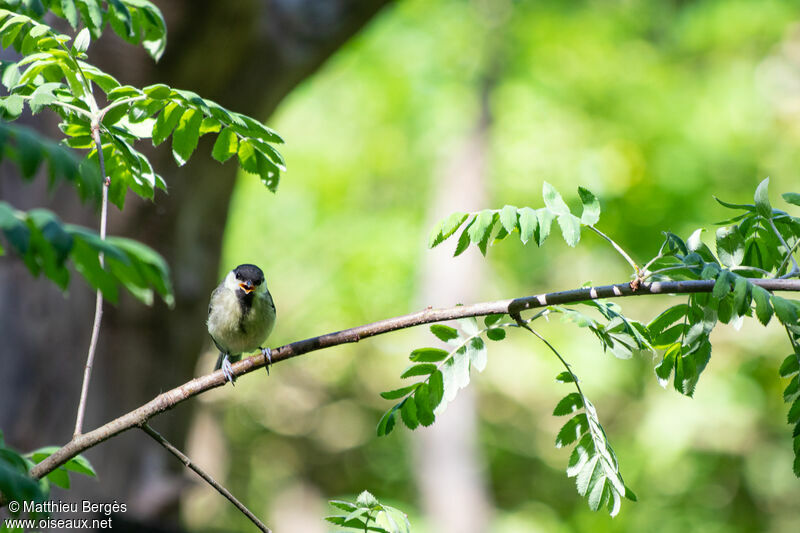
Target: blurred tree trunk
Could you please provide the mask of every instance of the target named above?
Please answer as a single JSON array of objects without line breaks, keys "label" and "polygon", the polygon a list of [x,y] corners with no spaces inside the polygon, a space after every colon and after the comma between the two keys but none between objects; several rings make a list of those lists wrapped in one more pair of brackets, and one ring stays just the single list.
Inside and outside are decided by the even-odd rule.
[{"label": "blurred tree trunk", "polygon": [[[111,208],[109,232],[144,241],[162,254],[171,266],[177,305],[172,311],[160,303],[149,309],[125,294],[117,306],[107,305],[89,396],[85,430],[91,429],[193,377],[197,356],[208,340],[204,325],[209,293],[218,282],[220,246],[236,169],[232,162],[222,166],[210,158],[211,143],[205,138],[190,163],[178,170],[166,145],[150,153],[154,167],[167,179],[169,194],[158,194],[155,203],[144,202],[130,194],[124,213]],[[140,86],[160,82],[195,91],[225,106],[261,118],[267,117],[294,87],[309,76],[386,5],[389,0],[254,0],[233,2],[156,0],[164,12],[170,37],[166,56],[156,66],[141,50],[121,42],[109,32],[89,50],[90,58],[124,82]],[[75,276],[66,299],[49,281],[32,279],[20,261],[8,256],[0,261],[0,425],[10,446],[25,450],[68,441],[72,434],[93,313],[94,294]],[[128,503],[127,519],[147,519],[172,514],[183,477],[165,478],[165,465],[177,466],[173,458],[140,432],[131,432],[89,451],[87,455],[99,472],[100,482],[79,480],[65,497]],[[97,214],[78,204],[71,189],[48,194],[41,179],[32,185],[24,184],[4,166],[0,184],[0,197],[20,208],[46,206],[69,222],[97,227]],[[183,444],[190,414],[186,405],[153,421],[156,427],[175,443]],[[54,134],[53,125],[38,125]]]},{"label": "blurred tree trunk", "polygon": [[[491,504],[487,488],[484,460],[478,447],[476,395],[474,385],[462,390],[431,427],[418,429],[415,433],[415,475],[431,530],[440,533],[481,533],[487,531],[490,518]],[[492,81],[486,80],[481,91],[481,113],[474,130],[445,163],[434,186],[428,227],[455,211],[477,211],[487,206],[486,165],[488,134],[491,120],[488,99]],[[441,246],[426,253],[422,269],[423,278],[418,299],[423,306],[442,307],[475,301],[479,296],[480,281],[485,278],[485,262],[475,246],[454,260],[451,246]]]}]

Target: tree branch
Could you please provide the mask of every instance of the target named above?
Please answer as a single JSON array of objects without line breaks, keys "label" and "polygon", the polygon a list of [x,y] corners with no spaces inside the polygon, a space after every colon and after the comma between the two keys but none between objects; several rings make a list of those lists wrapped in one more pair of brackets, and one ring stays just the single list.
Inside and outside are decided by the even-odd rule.
[{"label": "tree branch", "polygon": [[[85,366],[80,398],[76,418],[76,422],[73,437],[78,437],[82,432],[83,424],[87,402],[89,385],[91,378],[92,368],[98,342],[103,312],[103,296],[101,290],[97,289],[96,293],[95,312],[90,343]],[[102,194],[100,228],[100,239],[105,240],[106,236],[108,205],[108,190],[110,182],[105,170],[104,158],[100,133],[100,123],[98,119],[92,122],[92,138],[96,147],[102,180]],[[104,266],[104,255],[101,251],[99,255],[99,262],[102,269]]]},{"label": "tree branch", "polygon": [[245,506],[237,499],[223,486],[216,481],[207,473],[190,460],[191,459],[168,441],[158,432],[145,422],[140,428],[176,457],[187,467],[191,469],[232,503],[241,512],[249,519],[262,531],[266,533],[271,533],[271,530],[262,522]]},{"label": "tree branch", "polygon": [[[271,350],[273,364],[306,353],[410,327],[460,318],[493,314],[507,314],[514,316],[525,310],[560,304],[565,304],[597,299],[658,294],[682,294],[711,292],[715,283],[715,279],[643,283],[634,291],[629,282],[598,287],[590,287],[513,299],[436,309],[429,308],[419,312],[302,340]],[[226,384],[226,379],[221,370],[194,379],[159,395],[149,402],[92,431],[78,436],[31,469],[30,475],[39,479],[78,454],[133,427],[143,426],[149,419],[201,393]],[[767,290],[800,292],[800,279],[749,279],[748,281]],[[233,375],[240,376],[258,369],[266,364],[263,354],[257,354],[232,365]]]}]

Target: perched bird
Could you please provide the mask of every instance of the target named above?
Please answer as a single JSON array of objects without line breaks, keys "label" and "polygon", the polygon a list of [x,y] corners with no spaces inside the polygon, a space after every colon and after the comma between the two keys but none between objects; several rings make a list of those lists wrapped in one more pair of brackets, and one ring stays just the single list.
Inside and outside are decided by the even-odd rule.
[{"label": "perched bird", "polygon": [[232,373],[231,363],[239,360],[243,354],[260,349],[268,361],[266,368],[268,373],[271,361],[271,350],[262,346],[274,327],[276,316],[276,310],[271,296],[267,288],[263,272],[259,267],[251,264],[242,264],[231,270],[217,288],[212,292],[209,305],[207,324],[208,331],[220,353],[214,370],[222,369],[226,379],[233,384],[235,379]]}]

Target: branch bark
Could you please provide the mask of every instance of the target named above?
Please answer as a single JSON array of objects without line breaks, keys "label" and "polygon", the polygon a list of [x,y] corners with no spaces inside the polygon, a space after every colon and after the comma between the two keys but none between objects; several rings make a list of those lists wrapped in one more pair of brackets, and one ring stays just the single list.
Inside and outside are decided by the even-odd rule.
[{"label": "branch bark", "polygon": [[[597,299],[663,294],[685,294],[711,292],[716,280],[692,280],[642,283],[635,291],[629,282],[597,287],[590,287],[518,298],[436,309],[429,308],[419,312],[388,319],[291,343],[272,350],[272,364],[307,353],[414,326],[468,317],[502,313],[517,317],[522,311],[552,305],[565,304]],[[80,453],[131,428],[143,426],[150,419],[201,393],[227,384],[222,371],[215,372],[196,378],[160,395],[143,405],[94,430],[76,437],[33,468],[29,473],[36,478],[41,478]],[[770,291],[785,291],[800,292],[800,279],[748,279],[752,283]],[[232,365],[233,374],[237,377],[263,367],[265,363],[264,355],[257,354]]]}]

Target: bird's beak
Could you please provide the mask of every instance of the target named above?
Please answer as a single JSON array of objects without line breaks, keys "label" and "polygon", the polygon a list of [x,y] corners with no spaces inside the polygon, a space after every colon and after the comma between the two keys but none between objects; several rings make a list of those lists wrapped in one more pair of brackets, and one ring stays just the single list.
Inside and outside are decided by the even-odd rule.
[{"label": "bird's beak", "polygon": [[242,290],[246,293],[248,294],[254,290],[254,285],[249,281],[245,281],[239,284],[239,285]]}]

